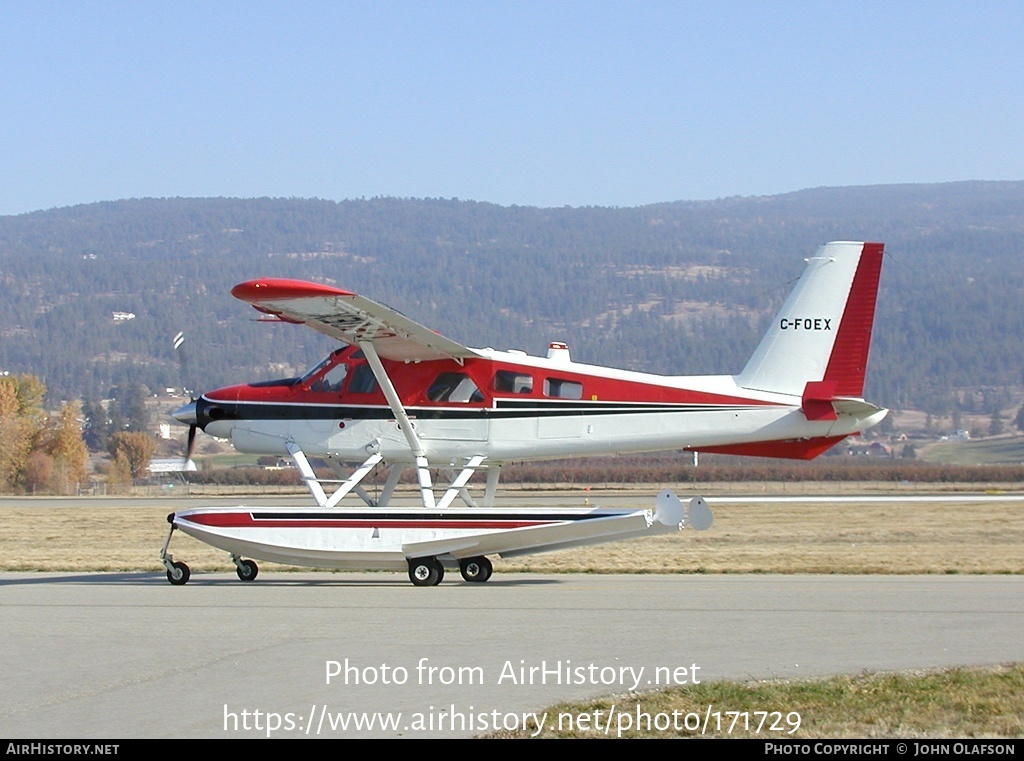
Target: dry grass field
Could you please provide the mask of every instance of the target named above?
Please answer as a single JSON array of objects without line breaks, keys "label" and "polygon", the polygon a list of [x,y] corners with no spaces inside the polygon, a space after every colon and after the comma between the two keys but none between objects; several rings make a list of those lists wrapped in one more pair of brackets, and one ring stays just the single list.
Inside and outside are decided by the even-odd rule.
[{"label": "dry grass field", "polygon": [[[715,512],[715,525],[705,533],[691,531],[495,562],[496,571],[619,573],[881,573],[902,574],[935,573],[1024,574],[1024,494],[1005,502],[937,501],[898,501],[898,496],[927,496],[929,488],[920,485],[879,502],[716,502],[715,493],[706,495]],[[201,506],[215,498],[195,496],[188,500],[140,496],[119,498],[0,498],[0,571],[160,571],[158,555],[168,530],[166,515],[175,509]],[[508,492],[502,504],[571,505],[650,506],[658,486],[606,492],[575,490]],[[828,488],[846,499],[860,492],[875,497],[896,489],[893,484],[749,484],[722,488],[718,498],[740,499],[739,494],[818,495]],[[176,531],[170,550],[195,571],[233,570],[227,555]],[[933,489],[945,499],[965,493],[948,484]],[[267,504],[270,498],[232,497],[231,504]],[[274,499],[279,504],[307,504],[300,495]]]},{"label": "dry grass field", "polygon": [[[552,722],[538,738],[589,738],[604,737],[641,738],[704,737],[757,739],[761,741],[853,738],[874,739],[913,738],[931,741],[952,738],[972,739],[1019,738],[1024,736],[1024,664],[1007,664],[994,667],[883,674],[865,674],[804,681],[712,682],[639,695],[618,695],[577,704],[569,703],[544,708]],[[704,730],[700,724],[707,706],[730,706],[729,711],[720,711]],[[534,736],[530,731],[498,732],[491,737],[522,738]],[[580,728],[577,719],[604,716],[607,732],[592,721]],[[766,706],[785,706],[785,710],[773,715]],[[1003,743],[1003,752],[1011,753],[1014,747]],[[656,718],[638,720],[637,716]]]}]

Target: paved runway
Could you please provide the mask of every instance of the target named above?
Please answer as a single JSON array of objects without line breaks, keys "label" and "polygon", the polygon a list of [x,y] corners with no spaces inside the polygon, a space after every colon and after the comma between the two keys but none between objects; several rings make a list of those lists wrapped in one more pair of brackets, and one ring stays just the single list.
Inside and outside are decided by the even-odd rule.
[{"label": "paved runway", "polygon": [[[629,576],[497,574],[484,586],[449,580],[435,588],[415,588],[400,574],[263,573],[252,584],[241,584],[233,574],[197,574],[186,587],[171,587],[162,574],[0,574],[0,645],[4,672],[0,688],[0,735],[12,738],[123,738],[273,736],[467,736],[524,720],[522,715],[563,700],[652,688],[666,681],[787,677],[1024,661],[1024,576]],[[375,721],[372,728],[355,729],[356,721]]]}]

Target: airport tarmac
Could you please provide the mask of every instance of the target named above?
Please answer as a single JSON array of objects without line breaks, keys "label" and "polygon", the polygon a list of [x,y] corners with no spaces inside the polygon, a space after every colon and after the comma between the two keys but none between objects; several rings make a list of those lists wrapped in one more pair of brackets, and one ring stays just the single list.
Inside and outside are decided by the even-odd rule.
[{"label": "airport tarmac", "polygon": [[528,714],[559,701],[653,689],[661,684],[720,679],[803,678],[833,674],[992,664],[1024,660],[1024,577],[983,575],[885,576],[496,574],[486,585],[449,581],[432,588],[412,587],[403,574],[263,572],[254,583],[242,583],[232,574],[196,574],[186,587],[173,587],[158,573],[0,573],[0,638],[4,664],[0,695],[0,735],[10,738],[375,737],[471,736],[529,720]]}]

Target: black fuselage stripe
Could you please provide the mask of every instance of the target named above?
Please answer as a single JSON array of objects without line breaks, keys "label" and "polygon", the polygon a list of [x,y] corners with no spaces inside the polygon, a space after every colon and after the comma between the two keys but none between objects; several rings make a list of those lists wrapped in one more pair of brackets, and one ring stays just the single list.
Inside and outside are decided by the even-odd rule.
[{"label": "black fuselage stripe", "polygon": [[[551,405],[524,407],[506,407],[500,404],[497,408],[483,407],[447,408],[411,407],[406,409],[411,418],[425,420],[463,420],[567,417],[612,415],[716,412],[764,409],[766,405],[686,405],[664,404],[632,404],[556,403]],[[372,419],[394,419],[394,414],[389,408],[376,406],[252,403],[230,403],[201,400],[206,403],[198,405],[198,414],[203,422],[237,419],[266,420],[291,419],[321,420]]]},{"label": "black fuselage stripe", "polygon": [[354,512],[347,510],[336,510],[331,512],[267,512],[249,513],[254,521],[267,520],[346,521],[358,520],[381,523],[392,521],[400,522],[411,521],[444,521],[531,522],[558,522],[591,520],[629,514],[630,511],[608,514],[570,514],[556,513],[501,515],[492,512],[454,513],[421,511],[397,513],[381,511],[373,512]]}]

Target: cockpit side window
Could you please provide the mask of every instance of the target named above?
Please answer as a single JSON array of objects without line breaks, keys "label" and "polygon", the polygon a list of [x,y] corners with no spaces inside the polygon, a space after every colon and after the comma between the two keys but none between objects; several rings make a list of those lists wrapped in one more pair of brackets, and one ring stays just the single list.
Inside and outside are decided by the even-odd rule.
[{"label": "cockpit side window", "polygon": [[361,393],[363,394],[372,393],[378,390],[379,386],[370,366],[365,362],[355,366],[352,372],[352,376],[348,388],[348,393]]},{"label": "cockpit side window", "polygon": [[484,401],[483,395],[473,381],[468,375],[461,373],[446,372],[438,375],[427,391],[427,399],[436,402],[479,402]]}]

